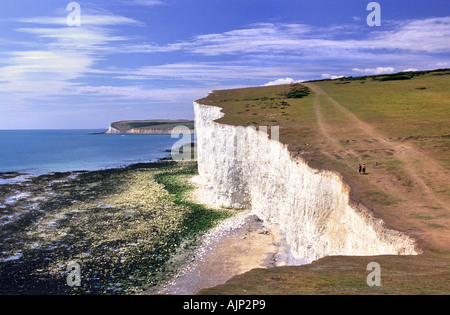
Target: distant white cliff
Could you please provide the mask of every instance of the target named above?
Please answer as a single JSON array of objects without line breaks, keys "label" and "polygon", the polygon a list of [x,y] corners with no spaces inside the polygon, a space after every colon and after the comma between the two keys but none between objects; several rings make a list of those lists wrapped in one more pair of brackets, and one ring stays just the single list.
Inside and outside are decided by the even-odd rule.
[{"label": "distant white cliff", "polygon": [[119,130],[113,127],[112,125],[113,124],[109,125],[109,128],[107,132],[105,133],[110,134],[119,134],[123,133]]},{"label": "distant white cliff", "polygon": [[108,130],[105,134],[151,134],[164,135],[171,134],[176,127],[184,126],[188,128],[192,134],[194,131],[194,127],[193,129],[194,122],[189,120],[135,120],[133,121],[124,121],[114,122],[110,124]]},{"label": "distant white cliff", "polygon": [[362,206],[351,203],[349,199],[349,188],[337,173],[312,169],[301,158],[292,158],[285,145],[275,140],[270,139],[268,134],[251,127],[241,127],[221,124],[214,121],[223,117],[222,108],[194,103],[199,176],[194,180],[201,185],[198,195],[202,202],[218,206],[249,209],[265,221],[278,224],[286,239],[292,258],[309,262],[325,256],[334,255],[381,255],[385,254],[404,255],[414,255],[419,253],[414,240],[405,234],[387,227],[381,219],[375,218],[369,210]]}]

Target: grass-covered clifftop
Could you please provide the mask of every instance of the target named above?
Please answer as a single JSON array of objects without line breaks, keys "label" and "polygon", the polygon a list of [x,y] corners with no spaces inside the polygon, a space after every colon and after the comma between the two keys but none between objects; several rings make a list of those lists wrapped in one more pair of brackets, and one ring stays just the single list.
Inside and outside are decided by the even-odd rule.
[{"label": "grass-covered clifftop", "polygon": [[[431,71],[425,71],[308,82],[302,84],[261,87],[217,91],[198,101],[201,104],[219,106],[226,115],[217,121],[224,124],[247,126],[280,126],[280,142],[287,145],[292,156],[301,158],[314,168],[331,170],[340,173],[351,189],[350,194],[353,204],[362,203],[390,227],[408,234],[416,239],[423,253],[419,256],[327,257],[306,266],[255,270],[235,278],[225,285],[201,293],[263,294],[338,293],[450,293],[450,219],[450,182],[448,178],[450,167],[449,151],[450,145],[450,68]],[[369,260],[378,262],[382,269],[382,287],[368,287],[364,278],[370,273],[365,269]],[[359,175],[358,164],[366,164],[366,174]]]}]

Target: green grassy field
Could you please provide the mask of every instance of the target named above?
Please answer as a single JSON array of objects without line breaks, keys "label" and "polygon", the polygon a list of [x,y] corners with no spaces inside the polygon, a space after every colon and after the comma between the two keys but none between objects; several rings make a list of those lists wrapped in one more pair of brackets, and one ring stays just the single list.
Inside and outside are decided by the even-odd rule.
[{"label": "green grassy field", "polygon": [[363,120],[380,130],[388,137],[416,137],[424,135],[429,136],[435,136],[450,135],[450,127],[448,119],[450,114],[450,87],[450,74],[443,76],[423,75],[410,80],[386,81],[369,80],[361,81],[343,81],[351,83],[343,85],[332,81],[318,83],[324,90],[337,101]]},{"label": "green grassy field", "polygon": [[[376,293],[441,293],[448,294],[450,290],[450,182],[448,178],[450,167],[450,68],[440,70],[315,81],[301,84],[250,88],[216,91],[198,102],[203,104],[219,106],[226,115],[217,122],[234,125],[280,126],[280,142],[287,144],[292,157],[301,156],[311,167],[339,172],[351,189],[350,194],[352,201],[363,204],[391,227],[409,234],[416,239],[423,253],[419,256],[333,257],[326,257],[308,266],[275,268],[270,270],[259,269],[235,278],[227,284],[213,289],[203,290],[201,294],[242,293],[244,287],[247,294]],[[368,273],[365,269],[368,259],[379,262],[383,271],[384,287],[377,290],[368,289],[366,283],[356,279]],[[367,164],[368,176],[359,176],[357,169],[358,164]],[[303,86],[309,87],[309,93],[295,93]],[[359,267],[344,269],[347,264]]]}]

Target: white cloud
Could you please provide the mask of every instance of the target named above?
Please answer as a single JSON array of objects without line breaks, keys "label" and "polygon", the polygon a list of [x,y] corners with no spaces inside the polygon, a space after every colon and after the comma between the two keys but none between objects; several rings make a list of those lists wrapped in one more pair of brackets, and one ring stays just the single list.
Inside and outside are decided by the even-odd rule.
[{"label": "white cloud", "polygon": [[367,68],[363,69],[357,68],[353,68],[352,71],[357,72],[369,74],[379,74],[392,73],[396,70],[392,67],[379,67],[375,68]]},{"label": "white cloud", "polygon": [[[143,23],[131,18],[110,14],[111,15],[97,14],[81,14],[81,26],[98,26],[121,25],[129,24],[132,25],[143,25]],[[23,18],[18,20],[18,22],[27,23],[49,25],[67,26],[67,17],[52,17],[40,16],[42,17]]]},{"label": "white cloud", "polygon": [[0,68],[0,92],[6,92],[9,94],[19,93],[25,97],[39,97],[58,94],[66,90],[71,90],[75,84],[72,80],[82,77],[90,68],[93,64],[93,58],[73,51],[48,51],[39,50],[35,51],[19,51],[10,53],[10,57],[4,60],[8,65]]},{"label": "white cloud", "polygon": [[344,77],[343,75],[338,75],[340,76],[327,74],[323,74],[320,76],[324,79],[331,79],[333,80],[338,79]]},{"label": "white cloud", "polygon": [[[259,65],[225,62],[209,62],[187,63],[179,63],[167,64],[156,66],[148,66],[135,69],[126,69],[116,72],[115,78],[131,80],[144,80],[154,79],[158,80],[167,79],[171,79],[210,83],[213,82],[222,82],[242,79],[242,74],[245,73],[245,79],[261,80],[280,76],[292,69],[284,66]],[[288,78],[284,80],[295,80]]]},{"label": "white cloud", "polygon": [[214,56],[234,54],[257,53],[280,52],[298,50],[302,47],[307,48],[305,41],[301,41],[301,37],[311,31],[310,26],[299,24],[278,24],[264,23],[262,24],[256,24],[249,28],[232,30],[224,33],[205,34],[199,35],[190,40],[171,44],[165,46],[151,45],[135,46],[134,49],[138,51],[146,50],[150,52],[170,51],[183,50],[202,55]]},{"label": "white cloud", "polygon": [[263,85],[265,86],[282,85],[286,84],[290,84],[294,83],[294,79],[290,78],[283,78],[279,79],[269,82]]},{"label": "white cloud", "polygon": [[376,32],[373,37],[366,41],[367,45],[372,44],[374,49],[399,49],[414,52],[439,53],[446,52],[450,52],[450,42],[448,39],[450,36],[450,16],[446,17],[398,21],[398,22],[392,31]]},{"label": "white cloud", "polygon": [[81,54],[84,50],[90,53],[97,52],[104,52],[108,50],[112,51],[113,49],[110,44],[127,40],[126,37],[114,35],[110,29],[97,27],[89,27],[84,26],[80,27],[41,28],[39,27],[31,28],[19,28],[16,31],[33,35],[43,40],[47,40],[46,44],[41,44],[41,49],[62,51],[63,50],[77,51]]},{"label": "white cloud", "polygon": [[344,58],[352,58],[361,54],[381,49],[394,50],[399,50],[403,52],[412,52],[435,53],[450,52],[450,17],[398,21],[393,23],[389,31],[372,30],[366,38],[356,39],[351,38],[343,39],[341,34],[351,34],[358,31],[356,25],[347,25],[324,27],[315,27],[303,24],[267,23],[253,24],[249,28],[233,30],[221,33],[205,34],[199,35],[189,40],[175,43],[164,46],[153,45],[135,46],[134,49],[143,51],[154,52],[183,50],[200,55],[213,56],[239,54],[291,54],[299,56],[305,55],[311,57],[317,56],[329,58],[330,54]]},{"label": "white cloud", "polygon": [[404,69],[403,72],[419,71],[417,70],[419,69],[413,68],[407,68],[409,69]]},{"label": "white cloud", "polygon": [[366,38],[357,39],[349,38],[342,38],[343,33],[350,34],[357,31],[357,26],[347,25],[324,27],[315,27],[303,24],[269,23],[254,24],[245,29],[238,29],[220,33],[198,35],[190,40],[162,46],[154,45],[140,47],[136,45],[135,49],[146,49],[150,52],[184,50],[197,54],[209,56],[214,56],[236,54],[266,54],[270,53],[303,55],[312,56],[329,56],[344,58],[348,56],[352,57],[367,51],[372,51],[381,49],[400,50],[410,52],[418,52],[433,53],[450,52],[450,17],[401,21],[394,23],[390,30],[386,31],[373,30]]},{"label": "white cloud", "polygon": [[137,21],[116,15],[106,14],[98,15],[84,15],[84,24],[80,27],[67,27],[66,18],[40,17],[21,19],[17,22],[32,24],[25,27],[18,28],[14,30],[29,36],[31,40],[23,43],[23,50],[18,49],[16,44],[16,49],[2,54],[0,65],[0,90],[7,98],[14,99],[22,98],[31,99],[72,94],[75,87],[82,84],[80,79],[90,74],[99,73],[95,67],[98,61],[105,58],[105,53],[116,53],[115,43],[127,41],[127,37],[117,36],[111,26],[116,25],[130,24],[139,25]]},{"label": "white cloud", "polygon": [[300,83],[304,81],[305,80],[295,80],[291,78],[281,78],[264,84],[264,86],[282,85],[288,84],[299,83]]}]

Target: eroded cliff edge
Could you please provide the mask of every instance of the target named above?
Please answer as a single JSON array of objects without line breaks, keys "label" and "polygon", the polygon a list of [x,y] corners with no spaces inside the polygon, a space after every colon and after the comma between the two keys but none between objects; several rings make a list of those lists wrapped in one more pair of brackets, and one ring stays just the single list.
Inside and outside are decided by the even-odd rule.
[{"label": "eroded cliff edge", "polygon": [[381,219],[376,218],[364,206],[353,204],[349,198],[349,188],[338,173],[311,169],[301,158],[291,156],[286,146],[278,141],[270,139],[269,135],[254,128],[220,124],[214,121],[224,116],[220,107],[205,105],[194,102],[199,172],[196,182],[201,184],[199,196],[202,202],[219,206],[250,209],[263,220],[279,225],[286,238],[290,253],[295,260],[312,261],[329,255],[415,255],[420,253],[416,242],[404,233],[388,228]]}]

